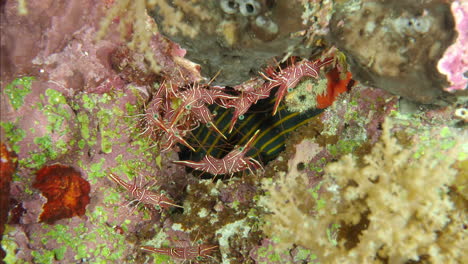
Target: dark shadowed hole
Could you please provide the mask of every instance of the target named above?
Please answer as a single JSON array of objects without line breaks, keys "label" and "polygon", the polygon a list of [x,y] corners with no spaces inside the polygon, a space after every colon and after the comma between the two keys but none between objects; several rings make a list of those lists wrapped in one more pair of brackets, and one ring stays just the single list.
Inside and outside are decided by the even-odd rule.
[{"label": "dark shadowed hole", "polygon": [[303,171],[305,168],[305,164],[302,162],[301,162],[297,164],[297,170],[299,171]]},{"label": "dark shadowed hole", "polygon": [[253,5],[251,4],[247,4],[246,7],[247,12],[249,13],[253,13],[254,11],[255,10]]},{"label": "dark shadowed hole", "polygon": [[275,3],[275,1],[273,0],[267,0],[266,2],[266,6],[268,9],[272,9],[274,7]]}]

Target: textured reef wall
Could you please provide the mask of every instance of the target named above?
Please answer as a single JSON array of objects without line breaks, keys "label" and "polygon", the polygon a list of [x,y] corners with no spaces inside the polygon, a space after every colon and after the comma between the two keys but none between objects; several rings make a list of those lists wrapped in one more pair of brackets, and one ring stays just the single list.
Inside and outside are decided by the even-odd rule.
[{"label": "textured reef wall", "polygon": [[449,6],[441,1],[423,1],[423,3],[403,3],[399,1],[362,1],[362,3],[353,5],[344,4],[338,8],[332,19],[330,27],[332,42],[349,56],[350,65],[354,75],[358,80],[372,86],[376,86],[407,98],[424,103],[434,102],[437,97],[441,95],[443,87],[447,85],[445,78],[437,71],[437,63],[441,58],[443,53],[455,38],[454,21]]},{"label": "textured reef wall", "polygon": [[300,36],[294,36],[294,32],[304,31],[306,27],[302,22],[303,7],[299,4],[292,5],[285,1],[218,1],[199,1],[196,10],[187,8],[176,9],[190,22],[191,31],[184,30],[173,27],[167,27],[164,21],[168,19],[164,8],[156,8],[153,15],[158,24],[162,24],[163,32],[176,42],[181,44],[188,52],[187,57],[193,61],[201,65],[202,73],[206,76],[214,76],[219,70],[220,72],[214,81],[215,84],[234,86],[247,80],[263,68],[268,60],[281,54],[310,56],[313,51],[302,44],[304,38]]},{"label": "textured reef wall", "polygon": [[226,0],[214,1],[186,0],[19,1],[1,3],[0,105],[1,115],[0,206],[1,256],[4,263],[279,263],[468,263],[467,244],[468,133],[466,40],[468,5],[463,1],[424,0],[414,3],[391,0],[322,0]]}]

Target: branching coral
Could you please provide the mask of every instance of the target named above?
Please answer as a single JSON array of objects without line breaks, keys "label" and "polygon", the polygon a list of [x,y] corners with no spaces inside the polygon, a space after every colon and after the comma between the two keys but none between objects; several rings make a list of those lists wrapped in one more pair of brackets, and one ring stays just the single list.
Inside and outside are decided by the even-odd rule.
[{"label": "branching coral", "polygon": [[[327,191],[319,196],[328,202],[322,210],[316,207],[317,203],[307,189],[306,178],[292,178],[281,177],[276,184],[264,184],[270,195],[265,202],[273,214],[266,219],[271,223],[265,229],[267,234],[279,237],[283,248],[296,244],[312,249],[319,257],[320,263],[406,263],[410,261],[426,260],[430,263],[466,263],[467,257],[462,248],[467,244],[467,230],[462,227],[466,221],[466,212],[454,201],[453,196],[458,194],[448,188],[456,183],[457,171],[451,167],[454,161],[455,150],[442,158],[436,154],[441,150],[435,148],[428,150],[424,156],[416,159],[412,150],[402,148],[390,134],[391,123],[387,121],[380,141],[373,149],[371,154],[365,157],[362,165],[358,164],[351,156],[345,156],[340,161],[328,166],[323,185]],[[339,231],[331,229],[337,225],[341,225]]]}]

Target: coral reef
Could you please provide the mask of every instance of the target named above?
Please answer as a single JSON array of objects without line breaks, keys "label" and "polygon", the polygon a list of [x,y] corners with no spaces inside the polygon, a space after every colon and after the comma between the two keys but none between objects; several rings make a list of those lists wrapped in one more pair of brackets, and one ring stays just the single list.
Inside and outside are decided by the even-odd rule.
[{"label": "coral reef", "polygon": [[[174,1],[160,0],[106,0],[36,1],[4,1],[0,6],[0,64],[1,208],[0,221],[2,260],[6,263],[292,263],[465,263],[467,187],[466,98],[460,96],[440,107],[416,104],[397,95],[427,103],[463,81],[463,57],[449,62],[447,84],[434,67],[448,45],[462,40],[464,9],[461,1],[423,0],[418,7],[393,0],[367,1],[298,0],[293,2],[269,0]],[[460,45],[444,54],[453,59],[463,52]],[[189,170],[180,164],[191,165],[202,172]]]},{"label": "coral reef", "polygon": [[[301,245],[314,251],[321,263],[377,263],[404,263],[423,260],[433,263],[465,263],[467,257],[462,248],[467,243],[466,236],[464,205],[455,203],[455,198],[461,194],[455,184],[464,176],[451,167],[459,155],[457,148],[445,149],[446,155],[439,152],[444,150],[443,144],[427,147],[421,156],[416,155],[417,149],[403,149],[389,131],[394,127],[390,119],[386,120],[380,142],[375,145],[371,153],[359,163],[349,155],[326,167],[326,172],[321,185],[309,188],[306,177],[293,171],[281,176],[275,183],[264,181],[265,187],[270,194],[263,203],[272,211],[273,215],[267,218],[268,222],[266,232],[273,237],[278,237],[282,247],[289,247],[293,244]],[[464,134],[451,136],[459,144],[463,144]],[[318,187],[322,190],[319,195],[316,191]],[[414,138],[415,143],[422,139]],[[452,237],[449,242],[447,236]]]}]

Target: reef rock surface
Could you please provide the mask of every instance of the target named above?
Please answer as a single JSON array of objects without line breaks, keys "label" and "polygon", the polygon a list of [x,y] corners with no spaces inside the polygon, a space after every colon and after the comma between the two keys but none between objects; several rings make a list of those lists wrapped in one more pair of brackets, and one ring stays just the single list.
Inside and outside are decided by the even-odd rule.
[{"label": "reef rock surface", "polygon": [[446,78],[437,71],[437,64],[444,52],[451,44],[456,36],[453,17],[448,4],[441,0],[411,1],[406,2],[391,0],[383,1],[363,0],[354,5],[347,4],[337,8],[330,24],[330,37],[333,43],[347,55],[354,78],[365,84],[384,89],[393,93],[421,103],[433,103],[443,92],[443,87],[447,85]]}]

